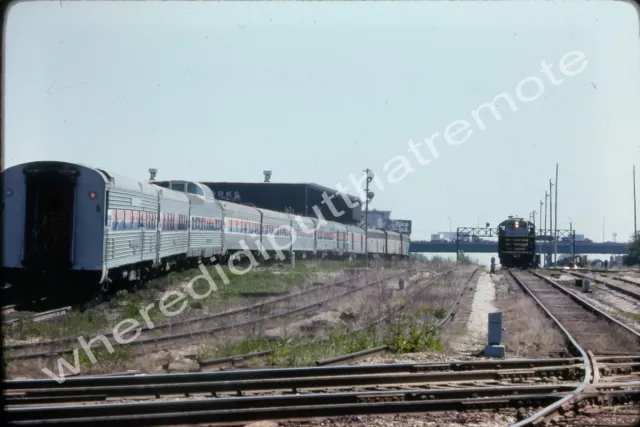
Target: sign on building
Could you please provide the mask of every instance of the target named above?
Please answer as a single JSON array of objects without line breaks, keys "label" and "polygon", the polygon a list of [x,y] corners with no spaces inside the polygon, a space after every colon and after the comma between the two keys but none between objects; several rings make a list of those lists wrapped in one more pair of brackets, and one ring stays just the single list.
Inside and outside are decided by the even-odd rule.
[{"label": "sign on building", "polygon": [[231,201],[233,202],[237,202],[241,201],[241,196],[239,191],[234,191],[222,190],[220,191],[214,192],[214,195],[217,199]]},{"label": "sign on building", "polygon": [[412,222],[411,220],[389,220],[387,227],[388,230],[406,234],[411,234]]}]

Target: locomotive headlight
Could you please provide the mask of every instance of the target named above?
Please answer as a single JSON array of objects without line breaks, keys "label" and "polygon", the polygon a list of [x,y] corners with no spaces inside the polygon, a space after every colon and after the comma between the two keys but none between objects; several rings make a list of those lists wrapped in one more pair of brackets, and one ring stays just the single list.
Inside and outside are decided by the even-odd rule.
[{"label": "locomotive headlight", "polygon": [[517,220],[514,225],[516,227],[514,228],[519,228],[519,223]]},{"label": "locomotive headlight", "polygon": [[97,196],[95,192],[91,192],[89,195],[90,199],[92,200],[96,199]]}]

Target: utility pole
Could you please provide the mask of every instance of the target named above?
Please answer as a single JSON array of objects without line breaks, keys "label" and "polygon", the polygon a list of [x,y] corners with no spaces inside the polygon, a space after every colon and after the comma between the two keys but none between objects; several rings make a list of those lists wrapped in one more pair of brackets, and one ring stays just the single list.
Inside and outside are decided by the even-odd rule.
[{"label": "utility pole", "polygon": [[373,199],[374,193],[369,190],[369,183],[374,179],[374,173],[368,168],[364,170],[367,173],[366,178],[366,186],[365,190],[366,194],[365,220],[365,268],[369,268],[368,259],[368,208],[369,202]]},{"label": "utility pole", "polygon": [[637,225],[636,206],[636,189],[635,182],[636,184],[635,175],[635,164],[633,167],[633,184],[634,204],[634,239],[636,239],[637,235]]},{"label": "utility pole", "polygon": [[554,226],[555,224],[554,235],[555,240],[554,249],[554,262],[557,262],[557,256],[558,226],[558,218],[557,214],[558,202],[557,196],[558,198],[558,163],[556,163],[556,171],[555,194],[555,219]]},{"label": "utility pole", "polygon": [[570,236],[572,239],[571,244],[572,242],[572,255],[571,262],[573,263],[575,260],[574,245],[575,239],[573,235],[572,224],[572,218],[569,218],[570,222],[570,226],[569,231],[570,229]]},{"label": "utility pole", "polygon": [[[542,214],[543,202],[541,199],[540,204],[540,223],[539,230],[542,230]],[[541,262],[542,264],[542,257],[543,259],[542,250],[542,242],[540,242],[539,246],[539,250],[538,250]],[[546,221],[546,206],[545,208],[545,223]],[[539,234],[543,234],[541,231]],[[541,268],[544,265],[540,265]]]},{"label": "utility pole", "polygon": [[547,203],[549,195],[547,191],[545,191],[545,200],[544,204],[545,210],[545,215],[544,228],[546,231],[547,225]]},{"label": "utility pole", "polygon": [[[540,202],[540,218],[541,224],[540,222],[539,229],[543,228],[542,227],[542,212],[543,206],[544,204],[542,200]],[[546,212],[545,213],[546,215]]]},{"label": "utility pole", "polygon": [[[546,238],[547,224],[547,204],[549,196],[548,192],[545,189],[545,213],[544,232],[542,233]],[[543,259],[543,266],[545,266],[544,261],[544,256],[542,253],[542,246],[544,246],[545,250],[545,255],[547,246],[546,240],[547,239],[543,240],[543,245],[541,245],[541,256]]]},{"label": "utility pole", "polygon": [[604,234],[602,234],[603,238],[602,241],[604,244],[605,240],[605,217],[603,217],[603,229],[602,233]]},{"label": "utility pole", "polygon": [[[553,234],[551,231],[553,228],[553,201],[552,197],[553,193],[553,189],[552,191],[553,185],[551,179],[549,181],[549,232],[550,230],[549,237],[553,238]],[[549,264],[551,264],[552,260],[552,243],[550,240],[549,243],[548,248]]]}]

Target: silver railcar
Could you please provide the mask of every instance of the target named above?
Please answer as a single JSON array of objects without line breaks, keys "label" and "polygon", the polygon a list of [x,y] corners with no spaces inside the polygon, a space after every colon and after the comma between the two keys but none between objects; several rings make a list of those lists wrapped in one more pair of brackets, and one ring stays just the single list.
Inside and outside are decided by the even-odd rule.
[{"label": "silver railcar", "polygon": [[384,231],[376,229],[369,229],[367,233],[368,234],[367,245],[367,252],[371,254],[378,255],[382,255],[386,253],[385,244],[385,235]]},{"label": "silver railcar", "polygon": [[348,241],[348,253],[358,255],[364,254],[364,229],[351,225],[347,225]]},{"label": "silver railcar", "polygon": [[292,242],[292,235],[291,231],[292,223],[291,218],[289,214],[282,213],[265,209],[258,209],[262,215],[262,244],[270,257],[275,255],[282,256],[287,256],[290,254]]},{"label": "silver railcar", "polygon": [[214,257],[222,256],[223,246],[223,208],[215,198],[210,188],[197,182],[191,181],[173,180],[171,181],[153,181],[156,185],[186,194],[190,202],[189,221],[189,238],[187,256],[194,263],[199,260],[207,261]]},{"label": "silver railcar", "polygon": [[293,232],[292,230],[292,237],[293,249],[296,253],[300,252],[304,256],[313,256],[316,252],[316,225],[318,221],[307,217],[302,217],[298,215],[290,215]]}]

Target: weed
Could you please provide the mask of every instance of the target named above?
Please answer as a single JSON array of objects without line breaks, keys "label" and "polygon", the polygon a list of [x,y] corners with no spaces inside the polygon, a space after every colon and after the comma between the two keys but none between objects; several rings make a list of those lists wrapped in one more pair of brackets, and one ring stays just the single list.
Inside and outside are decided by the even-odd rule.
[{"label": "weed", "polygon": [[434,325],[427,320],[426,312],[422,311],[419,315],[412,313],[402,316],[399,322],[391,326],[391,332],[387,338],[387,344],[392,352],[399,353],[410,353],[428,350],[442,351],[444,347],[441,342]]},{"label": "weed", "polygon": [[435,318],[441,320],[439,319],[443,319],[446,316],[447,312],[448,311],[443,308],[438,308],[434,313]]}]

